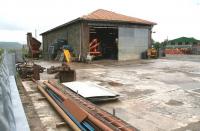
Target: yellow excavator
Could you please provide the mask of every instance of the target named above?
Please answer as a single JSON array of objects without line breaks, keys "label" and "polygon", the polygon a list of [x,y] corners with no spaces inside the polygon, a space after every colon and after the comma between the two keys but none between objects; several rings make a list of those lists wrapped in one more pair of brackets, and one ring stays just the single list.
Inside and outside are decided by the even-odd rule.
[{"label": "yellow excavator", "polygon": [[158,58],[158,50],[157,52],[156,48],[152,47],[147,50],[147,54],[148,58],[154,58],[154,59]]}]

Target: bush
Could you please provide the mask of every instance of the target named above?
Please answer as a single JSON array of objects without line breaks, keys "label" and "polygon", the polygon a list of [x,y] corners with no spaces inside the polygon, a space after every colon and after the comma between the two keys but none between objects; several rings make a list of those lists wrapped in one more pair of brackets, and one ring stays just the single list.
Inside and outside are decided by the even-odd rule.
[{"label": "bush", "polygon": [[0,63],[2,60],[2,55],[4,51],[4,50],[0,48]]}]

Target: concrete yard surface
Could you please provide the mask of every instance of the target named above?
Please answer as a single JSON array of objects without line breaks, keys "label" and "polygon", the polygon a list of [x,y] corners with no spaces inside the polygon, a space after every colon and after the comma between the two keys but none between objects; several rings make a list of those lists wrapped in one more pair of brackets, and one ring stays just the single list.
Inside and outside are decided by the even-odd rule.
[{"label": "concrete yard surface", "polygon": [[[77,74],[77,80],[82,81],[90,81],[110,89],[120,94],[119,100],[107,103],[100,103],[97,105],[111,113],[115,108],[116,116],[122,119],[142,131],[186,131],[200,131],[200,56],[181,56],[170,56],[160,59],[130,61],[113,61],[109,60],[99,61],[95,61],[90,64],[78,63],[70,63],[71,68],[75,69]],[[36,61],[37,64],[41,64],[41,66],[50,65],[54,65],[55,63],[44,61]],[[45,73],[41,74],[44,80]],[[39,104],[33,103],[39,108]]]},{"label": "concrete yard surface", "polygon": [[[116,111],[116,115],[142,131],[165,131],[172,130],[185,131],[186,129],[194,131],[200,131],[200,56],[169,56],[163,59],[148,60],[119,62],[115,61],[97,61],[83,69],[76,68],[78,80],[87,81],[89,80],[113,90],[121,94],[121,97],[119,101],[99,104],[99,106],[112,114],[113,107]],[[183,60],[179,58],[184,58]]]}]

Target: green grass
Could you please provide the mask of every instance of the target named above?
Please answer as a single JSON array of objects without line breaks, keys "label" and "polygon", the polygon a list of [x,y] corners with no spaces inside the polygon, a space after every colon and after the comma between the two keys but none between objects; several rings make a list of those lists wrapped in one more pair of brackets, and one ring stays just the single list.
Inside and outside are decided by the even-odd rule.
[{"label": "green grass", "polygon": [[2,55],[4,51],[4,50],[0,48],[0,63],[2,60]]}]

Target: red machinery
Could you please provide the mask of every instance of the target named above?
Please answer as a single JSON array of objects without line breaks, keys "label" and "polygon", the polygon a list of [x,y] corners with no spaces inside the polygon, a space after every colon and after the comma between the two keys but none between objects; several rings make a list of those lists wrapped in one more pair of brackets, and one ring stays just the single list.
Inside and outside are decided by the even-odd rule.
[{"label": "red machinery", "polygon": [[32,34],[31,33],[27,33],[27,43],[29,50],[28,52],[30,57],[34,58],[38,58],[40,53],[40,50],[39,49],[41,45],[41,41],[40,43],[36,38],[32,37]]},{"label": "red machinery", "polygon": [[90,42],[89,47],[89,54],[92,56],[100,56],[101,54],[102,53],[98,50],[99,46],[99,43],[97,39],[94,39]]}]

